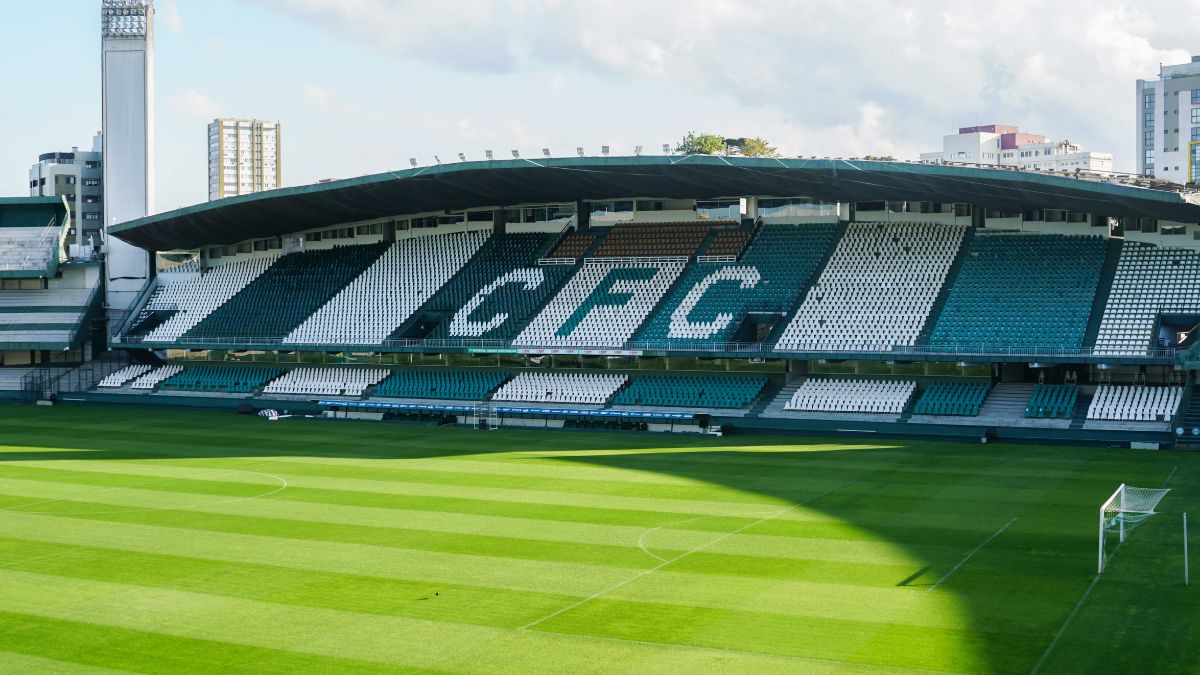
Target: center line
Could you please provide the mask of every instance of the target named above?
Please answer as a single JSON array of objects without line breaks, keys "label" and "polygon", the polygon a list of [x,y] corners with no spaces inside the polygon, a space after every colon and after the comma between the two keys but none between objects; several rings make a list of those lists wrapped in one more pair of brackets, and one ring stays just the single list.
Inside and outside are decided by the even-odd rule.
[{"label": "center line", "polygon": [[627,585],[674,562],[701,551],[747,529],[777,517],[791,510],[803,506],[851,484],[857,481],[848,481],[803,501],[779,510],[683,553],[673,558],[667,559],[655,566],[642,571],[627,579],[599,591],[589,596],[520,627],[516,630],[526,630]]},{"label": "center line", "polygon": [[930,591],[934,590],[956,572],[985,546],[1009,528],[1009,527],[1019,519],[1016,516],[971,551],[956,565],[952,569],[939,579],[927,590]]}]

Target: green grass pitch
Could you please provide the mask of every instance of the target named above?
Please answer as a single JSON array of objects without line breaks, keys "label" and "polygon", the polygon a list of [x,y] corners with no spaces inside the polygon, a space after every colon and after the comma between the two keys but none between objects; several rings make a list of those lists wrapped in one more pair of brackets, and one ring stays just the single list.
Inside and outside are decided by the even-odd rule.
[{"label": "green grass pitch", "polygon": [[[0,407],[0,672],[669,672],[918,672],[999,673],[1200,672],[1200,589],[1182,586],[1181,511],[1200,521],[1200,454],[866,439],[845,440],[736,436],[724,439],[644,434],[498,431],[294,419],[273,422],[221,412]],[[1154,487],[1172,487],[1157,516],[1133,533],[1095,585],[1097,507],[1121,483]]]}]

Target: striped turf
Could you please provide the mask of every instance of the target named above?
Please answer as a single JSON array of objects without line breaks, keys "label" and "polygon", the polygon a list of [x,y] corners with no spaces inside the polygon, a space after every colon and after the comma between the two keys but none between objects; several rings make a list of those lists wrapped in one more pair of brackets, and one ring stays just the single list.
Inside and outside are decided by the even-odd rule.
[{"label": "striped turf", "polygon": [[[1200,656],[1200,603],[1180,585],[1177,513],[1200,497],[1198,456],[1180,453],[887,441],[844,442],[748,437],[721,440],[628,434],[489,432],[401,425],[290,420],[278,422],[215,413],[8,407],[0,409],[0,672],[376,672],[692,672],[700,670],[836,672],[1008,672],[1189,671]],[[1050,651],[1046,651],[1093,580],[1096,506],[1121,482],[1157,487],[1176,466],[1163,512],[1132,536]]]}]

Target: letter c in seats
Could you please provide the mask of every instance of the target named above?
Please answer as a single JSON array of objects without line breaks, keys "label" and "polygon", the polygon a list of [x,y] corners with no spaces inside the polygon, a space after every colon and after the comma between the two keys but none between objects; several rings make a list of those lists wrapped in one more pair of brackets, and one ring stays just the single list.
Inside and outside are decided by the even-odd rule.
[{"label": "letter c in seats", "polygon": [[680,338],[684,337],[706,339],[729,325],[735,317],[727,312],[721,312],[711,322],[690,323],[688,317],[711,286],[722,281],[740,281],[740,289],[755,288],[761,279],[761,275],[755,267],[745,266],[729,266],[708,275],[692,287],[672,315],[668,334],[668,338]]},{"label": "letter c in seats", "polygon": [[545,280],[545,276],[541,268],[524,268],[511,271],[501,276],[475,294],[472,299],[455,314],[449,326],[449,335],[456,337],[480,337],[504,323],[511,316],[506,312],[499,312],[486,321],[470,321],[470,315],[481,306],[490,295],[503,286],[522,282],[524,291],[531,291],[539,287]]}]

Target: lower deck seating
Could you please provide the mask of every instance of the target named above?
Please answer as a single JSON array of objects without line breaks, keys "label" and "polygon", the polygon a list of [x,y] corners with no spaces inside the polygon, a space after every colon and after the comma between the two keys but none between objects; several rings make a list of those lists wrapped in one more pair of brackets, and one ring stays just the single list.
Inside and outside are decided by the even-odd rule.
[{"label": "lower deck seating", "polygon": [[1024,411],[1024,417],[1031,418],[1069,419],[1073,416],[1078,396],[1079,389],[1078,385],[1070,384],[1038,384],[1035,388],[1029,402]]},{"label": "lower deck seating", "polygon": [[177,374],[184,369],[181,365],[170,364],[162,366],[140,376],[132,382],[131,387],[135,389],[146,389],[153,390],[164,380]]},{"label": "lower deck seating", "polygon": [[134,364],[120,369],[102,378],[97,385],[97,387],[106,388],[114,388],[119,387],[133,379],[145,374],[150,371],[152,367],[148,365],[138,365]]},{"label": "lower deck seating", "polygon": [[233,366],[201,365],[188,367],[181,372],[163,381],[159,388],[163,390],[239,393],[251,393],[284,373],[284,368],[267,366]]},{"label": "lower deck seating", "polygon": [[1183,389],[1175,386],[1148,386],[1144,385],[1124,386],[1115,386],[1108,385],[1098,387],[1095,395],[1089,407],[1087,418],[1095,420],[1147,421],[1169,421],[1179,407]]},{"label": "lower deck seating", "polygon": [[407,370],[396,372],[376,386],[375,395],[383,397],[467,400],[484,400],[490,392],[498,388],[508,377],[508,373],[502,371],[484,370],[455,370],[429,369],[427,370]]},{"label": "lower deck seating", "polygon": [[926,388],[914,406],[914,414],[931,415],[977,416],[990,387],[988,382],[936,382]]},{"label": "lower deck seating", "polygon": [[713,408],[741,408],[750,404],[758,395],[766,384],[766,377],[713,376],[701,375],[648,375],[635,378],[629,386],[618,393],[611,402],[620,405],[671,406]]},{"label": "lower deck seating", "polygon": [[263,390],[263,394],[304,394],[361,396],[368,387],[381,381],[389,375],[389,370],[380,368],[320,367],[301,367],[290,371],[265,386]]},{"label": "lower deck seating", "polygon": [[492,400],[547,403],[567,403],[599,405],[604,403],[616,393],[628,380],[628,376],[620,374],[526,372],[520,374],[502,386],[493,396]]},{"label": "lower deck seating", "polygon": [[785,410],[804,411],[901,414],[916,389],[915,381],[828,379],[807,379],[784,406]]}]

